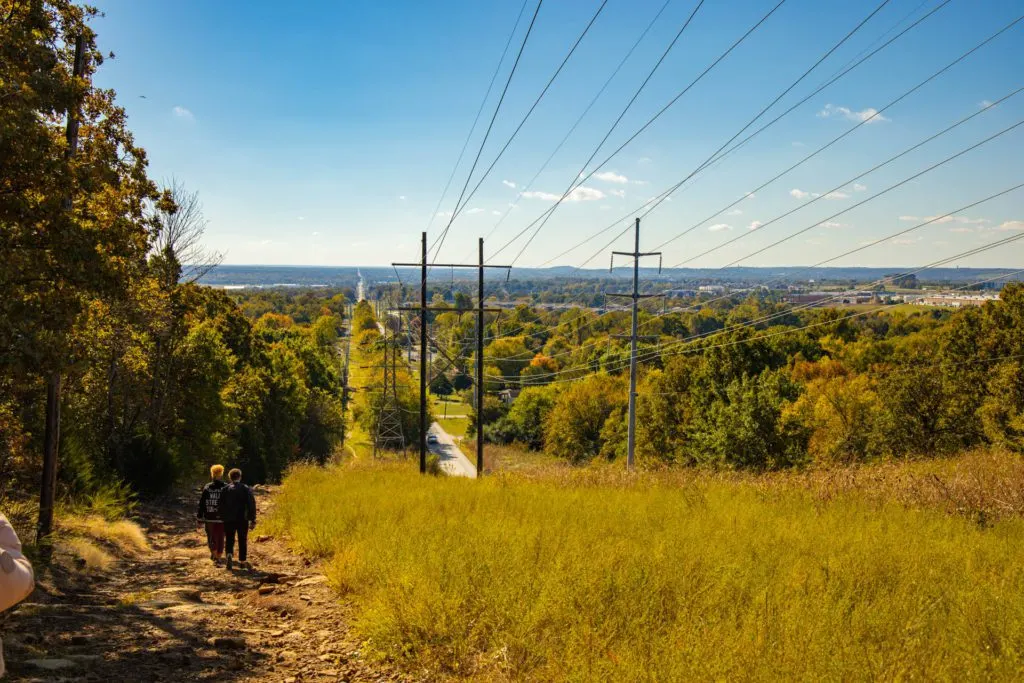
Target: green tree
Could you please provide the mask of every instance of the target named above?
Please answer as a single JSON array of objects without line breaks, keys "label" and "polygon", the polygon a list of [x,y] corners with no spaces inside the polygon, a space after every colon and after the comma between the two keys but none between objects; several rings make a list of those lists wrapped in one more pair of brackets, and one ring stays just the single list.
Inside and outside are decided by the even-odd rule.
[{"label": "green tree", "polygon": [[545,450],[552,455],[565,459],[572,463],[586,462],[599,455],[602,448],[602,433],[605,423],[616,408],[621,408],[626,402],[625,382],[621,379],[602,374],[597,374],[569,384],[559,395],[549,414],[545,431]]}]

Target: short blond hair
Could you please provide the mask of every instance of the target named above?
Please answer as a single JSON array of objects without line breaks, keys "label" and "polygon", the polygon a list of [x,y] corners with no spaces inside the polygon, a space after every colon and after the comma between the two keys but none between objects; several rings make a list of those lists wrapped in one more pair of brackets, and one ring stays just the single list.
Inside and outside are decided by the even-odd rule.
[{"label": "short blond hair", "polygon": [[210,474],[212,479],[218,479],[222,477],[224,473],[224,465],[216,464],[210,467]]}]

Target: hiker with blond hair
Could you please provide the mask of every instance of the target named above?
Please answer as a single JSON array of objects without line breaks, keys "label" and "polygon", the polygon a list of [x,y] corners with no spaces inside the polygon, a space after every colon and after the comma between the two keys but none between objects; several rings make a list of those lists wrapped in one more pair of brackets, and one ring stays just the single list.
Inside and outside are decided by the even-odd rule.
[{"label": "hiker with blond hair", "polygon": [[226,569],[231,570],[233,566],[233,556],[236,534],[238,541],[238,556],[240,567],[253,569],[247,561],[247,533],[256,526],[256,507],[254,495],[251,489],[241,481],[242,473],[240,469],[234,468],[229,473],[230,484],[226,486],[221,495],[221,509],[227,541]]},{"label": "hiker with blond hair", "polygon": [[[34,576],[32,566],[22,553],[21,543],[14,529],[5,516],[0,513],[0,613],[26,598],[34,590]],[[0,643],[0,677],[4,676],[5,670],[2,649],[2,643]]]},{"label": "hiker with blond hair", "polygon": [[227,485],[223,482],[224,467],[218,463],[210,467],[210,474],[212,481],[205,485],[200,495],[197,513],[197,526],[201,528],[205,526],[206,535],[211,559],[215,564],[220,561],[224,553],[225,533],[223,518],[221,511],[221,495]]}]

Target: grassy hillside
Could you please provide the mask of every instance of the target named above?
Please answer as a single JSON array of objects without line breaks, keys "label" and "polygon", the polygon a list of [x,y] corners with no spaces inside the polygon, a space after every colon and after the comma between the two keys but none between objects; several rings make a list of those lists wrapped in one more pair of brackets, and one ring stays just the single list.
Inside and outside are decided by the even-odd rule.
[{"label": "grassy hillside", "polygon": [[272,525],[307,552],[329,557],[329,576],[337,590],[355,600],[358,628],[373,653],[435,676],[520,680],[841,679],[1019,679],[1024,672],[1024,566],[1019,560],[1024,524],[1019,517],[1022,467],[1008,456],[980,454],[955,461],[764,478],[674,472],[626,477],[620,469],[594,468],[495,477],[481,481],[423,477],[394,466],[359,466],[336,469],[296,469],[285,482]]}]

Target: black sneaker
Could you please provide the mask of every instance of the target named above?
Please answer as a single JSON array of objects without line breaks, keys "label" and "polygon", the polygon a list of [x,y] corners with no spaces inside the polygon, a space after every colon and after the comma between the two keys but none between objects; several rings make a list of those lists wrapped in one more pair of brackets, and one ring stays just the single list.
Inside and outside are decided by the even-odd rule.
[{"label": "black sneaker", "polygon": [[233,565],[232,556],[230,554],[226,556],[226,569],[230,571],[233,567]]}]

